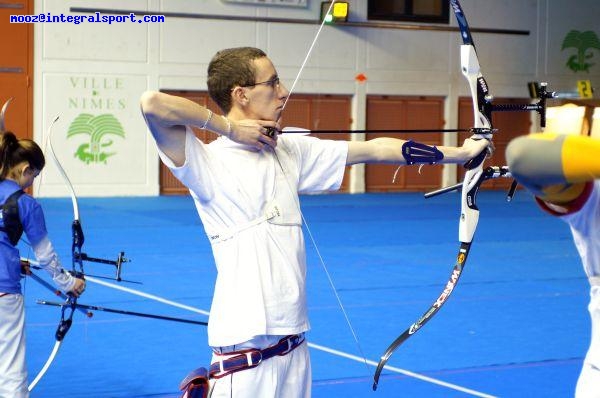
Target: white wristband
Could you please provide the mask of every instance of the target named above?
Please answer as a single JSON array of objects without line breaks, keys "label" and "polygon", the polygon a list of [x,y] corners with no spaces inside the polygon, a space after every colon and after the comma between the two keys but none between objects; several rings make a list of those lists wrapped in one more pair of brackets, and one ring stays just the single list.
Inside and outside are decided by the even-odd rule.
[{"label": "white wristband", "polygon": [[227,125],[227,131],[222,134],[226,136],[229,137],[231,134],[231,123],[229,119],[227,117],[223,116],[222,117],[224,118],[225,122]]}]

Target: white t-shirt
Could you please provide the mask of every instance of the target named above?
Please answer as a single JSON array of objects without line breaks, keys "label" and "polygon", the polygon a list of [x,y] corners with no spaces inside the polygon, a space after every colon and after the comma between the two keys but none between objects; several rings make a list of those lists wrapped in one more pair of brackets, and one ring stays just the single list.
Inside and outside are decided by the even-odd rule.
[{"label": "white t-shirt", "polygon": [[259,335],[285,335],[303,332],[309,329],[305,288],[306,265],[298,193],[308,193],[338,189],[342,182],[348,149],[347,142],[322,140],[312,137],[284,135],[279,137],[275,156],[271,150],[257,151],[222,137],[208,144],[201,143],[189,128],[186,134],[186,160],[183,166],[177,167],[161,152],[161,158],[179,180],[189,188],[205,230],[211,242],[213,254],[218,272],[208,328],[209,345],[217,347],[238,344]]},{"label": "white t-shirt", "polygon": [[547,203],[537,198],[538,204],[545,210],[550,213],[559,217],[569,225],[573,236],[574,242],[582,261],[584,270],[588,278],[596,277],[600,277],[600,180],[587,183],[584,191],[581,196],[567,207],[558,206]]},{"label": "white t-shirt", "polygon": [[[553,207],[546,203],[539,200],[538,201],[544,209],[555,215],[559,215],[570,227],[575,245],[581,258],[584,270],[592,285],[590,289],[590,301],[588,307],[592,321],[591,342],[585,359],[585,363],[592,364],[595,368],[600,368],[600,286],[597,281],[600,276],[600,179],[593,182],[587,183],[584,193],[573,203],[567,208],[561,211],[560,207]],[[597,391],[597,385],[592,387]]]}]

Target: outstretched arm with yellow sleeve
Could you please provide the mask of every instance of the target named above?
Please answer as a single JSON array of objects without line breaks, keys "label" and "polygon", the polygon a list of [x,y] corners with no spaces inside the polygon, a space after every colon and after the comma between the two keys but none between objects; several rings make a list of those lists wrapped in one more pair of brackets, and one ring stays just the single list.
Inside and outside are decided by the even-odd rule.
[{"label": "outstretched arm with yellow sleeve", "polygon": [[585,357],[581,372],[575,388],[575,398],[600,398],[600,320],[600,180],[600,164],[600,140],[585,136],[542,133],[516,138],[510,142],[506,150],[506,158],[512,174],[518,181],[536,195],[536,199],[543,209],[554,215],[560,216],[569,226],[586,275],[590,284],[590,301],[588,307],[592,324],[590,346]]},{"label": "outstretched arm with yellow sleeve", "polygon": [[591,181],[600,178],[600,140],[585,136],[552,134],[554,133],[539,133],[515,138],[508,145],[506,151],[506,159],[512,174],[518,181],[540,199],[552,206],[553,210],[562,213],[573,211],[573,207],[580,206],[587,198],[591,190]]}]

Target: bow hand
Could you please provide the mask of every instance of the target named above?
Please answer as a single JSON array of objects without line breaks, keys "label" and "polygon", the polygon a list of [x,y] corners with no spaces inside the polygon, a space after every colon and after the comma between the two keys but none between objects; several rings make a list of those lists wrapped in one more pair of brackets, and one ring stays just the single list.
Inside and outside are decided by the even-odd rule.
[{"label": "bow hand", "polygon": [[494,146],[491,139],[483,138],[479,135],[475,134],[473,136],[465,140],[462,147],[463,151],[466,153],[464,167],[467,169],[472,169],[479,166],[486,158],[491,156],[494,150]]},{"label": "bow hand", "polygon": [[482,154],[488,155],[493,149],[493,145],[491,139],[483,138],[478,135],[474,135],[469,138],[465,139],[461,148],[465,154],[465,162],[471,161],[476,158]]},{"label": "bow hand", "polygon": [[83,293],[84,292],[86,287],[86,283],[83,277],[75,276],[75,280],[74,284],[72,288],[68,293],[69,295],[73,295],[75,298],[79,298]]}]

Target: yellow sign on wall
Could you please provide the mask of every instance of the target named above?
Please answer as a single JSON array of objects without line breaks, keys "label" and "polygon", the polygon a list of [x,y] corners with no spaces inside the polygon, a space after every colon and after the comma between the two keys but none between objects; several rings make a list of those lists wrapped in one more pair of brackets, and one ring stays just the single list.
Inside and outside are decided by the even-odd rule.
[{"label": "yellow sign on wall", "polygon": [[589,99],[593,98],[593,91],[592,87],[591,82],[590,80],[578,80],[577,83],[577,87],[580,98]]}]

